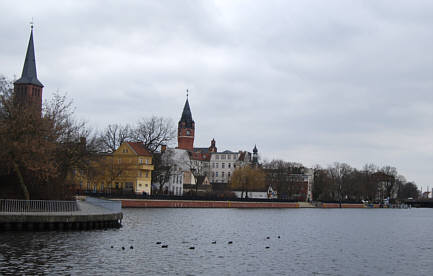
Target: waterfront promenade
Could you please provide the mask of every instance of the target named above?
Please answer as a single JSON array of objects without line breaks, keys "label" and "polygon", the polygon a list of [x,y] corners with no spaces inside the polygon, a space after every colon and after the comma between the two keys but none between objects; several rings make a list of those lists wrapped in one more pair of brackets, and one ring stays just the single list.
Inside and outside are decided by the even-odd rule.
[{"label": "waterfront promenade", "polygon": [[88,197],[84,200],[70,201],[74,207],[58,208],[59,203],[65,203],[58,201],[33,201],[33,204],[45,203],[44,208],[25,208],[30,204],[25,201],[20,201],[1,200],[0,217],[0,230],[81,230],[105,228],[120,227],[123,216],[120,203],[115,201],[105,200]]}]

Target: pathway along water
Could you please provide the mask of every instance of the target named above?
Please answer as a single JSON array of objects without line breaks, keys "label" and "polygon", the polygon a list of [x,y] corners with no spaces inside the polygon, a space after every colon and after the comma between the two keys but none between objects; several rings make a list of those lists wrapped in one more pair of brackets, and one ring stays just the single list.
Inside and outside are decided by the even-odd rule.
[{"label": "pathway along water", "polygon": [[433,239],[431,230],[433,225],[433,209],[202,209],[124,209],[123,227],[119,229],[59,232],[0,232],[0,275],[33,274],[118,275],[291,275],[431,275],[433,270]]}]

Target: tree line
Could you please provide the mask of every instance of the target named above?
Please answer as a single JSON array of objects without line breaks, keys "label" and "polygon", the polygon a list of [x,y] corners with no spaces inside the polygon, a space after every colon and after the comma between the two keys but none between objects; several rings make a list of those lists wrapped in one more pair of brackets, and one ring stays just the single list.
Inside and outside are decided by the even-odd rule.
[{"label": "tree line", "polygon": [[349,202],[360,202],[361,200],[376,201],[382,201],[385,199],[393,200],[398,199],[419,198],[420,192],[415,183],[407,181],[404,176],[400,175],[395,167],[389,166],[380,167],[373,164],[367,164],[360,170],[352,167],[345,163],[340,163],[336,162],[326,168],[316,165],[314,169],[314,175],[313,198],[320,201]]},{"label": "tree line", "polygon": [[395,167],[389,166],[380,167],[373,164],[367,164],[360,170],[352,167],[345,163],[335,163],[325,168],[318,165],[311,169],[309,169],[299,163],[280,160],[264,161],[259,167],[246,167],[235,170],[232,177],[230,187],[233,190],[241,191],[241,196],[251,191],[267,191],[270,185],[275,192],[275,196],[280,199],[287,200],[306,200],[306,181],[312,181],[312,199],[316,201],[341,202],[359,202],[363,201],[376,202],[382,202],[386,200],[392,201],[398,199],[418,198],[421,195],[415,183],[406,181],[405,176],[399,175]]},{"label": "tree line", "polygon": [[[172,120],[160,117],[142,118],[134,124],[110,124],[100,132],[95,133],[85,123],[74,118],[72,101],[65,96],[57,94],[43,104],[42,112],[34,107],[17,103],[11,82],[0,76],[0,168],[0,197],[16,197],[28,199],[61,199],[72,198],[74,184],[68,176],[69,172],[76,169],[88,172],[89,177],[95,176],[108,166],[102,157],[106,154],[112,154],[124,141],[141,141],[154,154],[161,145],[168,145],[176,136],[176,130]],[[405,180],[394,167],[388,166],[380,167],[370,164],[365,166],[360,170],[343,163],[335,163],[326,168],[316,165],[313,169],[314,174],[313,199],[323,201],[356,201],[365,200],[417,198],[419,194],[416,184]],[[293,199],[301,193],[300,179],[296,177],[304,173],[306,169],[302,164],[277,160],[261,163],[258,167],[237,168],[233,173],[229,187],[234,190],[240,190],[244,195],[251,191],[264,191],[271,185],[280,199]],[[160,183],[160,193],[173,167],[161,159],[161,155],[154,155],[154,163],[155,169],[152,173],[152,178]],[[122,168],[112,170],[111,181],[121,174]],[[199,169],[193,170],[196,178],[200,173]],[[101,166],[94,166],[95,162]]]}]

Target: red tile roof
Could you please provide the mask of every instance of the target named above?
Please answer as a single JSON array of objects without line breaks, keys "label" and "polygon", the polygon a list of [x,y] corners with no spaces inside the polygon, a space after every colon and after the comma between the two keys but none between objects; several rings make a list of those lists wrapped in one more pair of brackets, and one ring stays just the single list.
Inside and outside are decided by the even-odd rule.
[{"label": "red tile roof", "polygon": [[152,156],[151,152],[146,148],[142,142],[127,142],[127,144],[138,154],[136,155],[143,156]]}]

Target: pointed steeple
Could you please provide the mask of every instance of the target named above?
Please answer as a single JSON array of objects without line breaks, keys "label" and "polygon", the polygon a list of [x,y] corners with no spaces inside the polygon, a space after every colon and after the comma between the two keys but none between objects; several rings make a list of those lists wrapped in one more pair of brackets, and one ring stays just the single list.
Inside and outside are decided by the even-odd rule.
[{"label": "pointed steeple", "polygon": [[194,121],[192,118],[192,115],[189,104],[188,97],[187,97],[179,123],[185,123],[184,127],[191,128],[193,127]]},{"label": "pointed steeple", "polygon": [[26,56],[22,73],[21,78],[16,81],[15,84],[31,84],[42,88],[44,86],[43,85],[37,78],[36,64],[35,57],[34,49],[33,36],[33,25],[31,28],[31,32],[27,50]]},{"label": "pointed steeple", "polygon": [[176,148],[192,151],[194,150],[194,143],[195,127],[195,123],[192,117],[188,99],[188,89],[187,91],[187,97],[180,120],[178,124],[178,147]]}]

